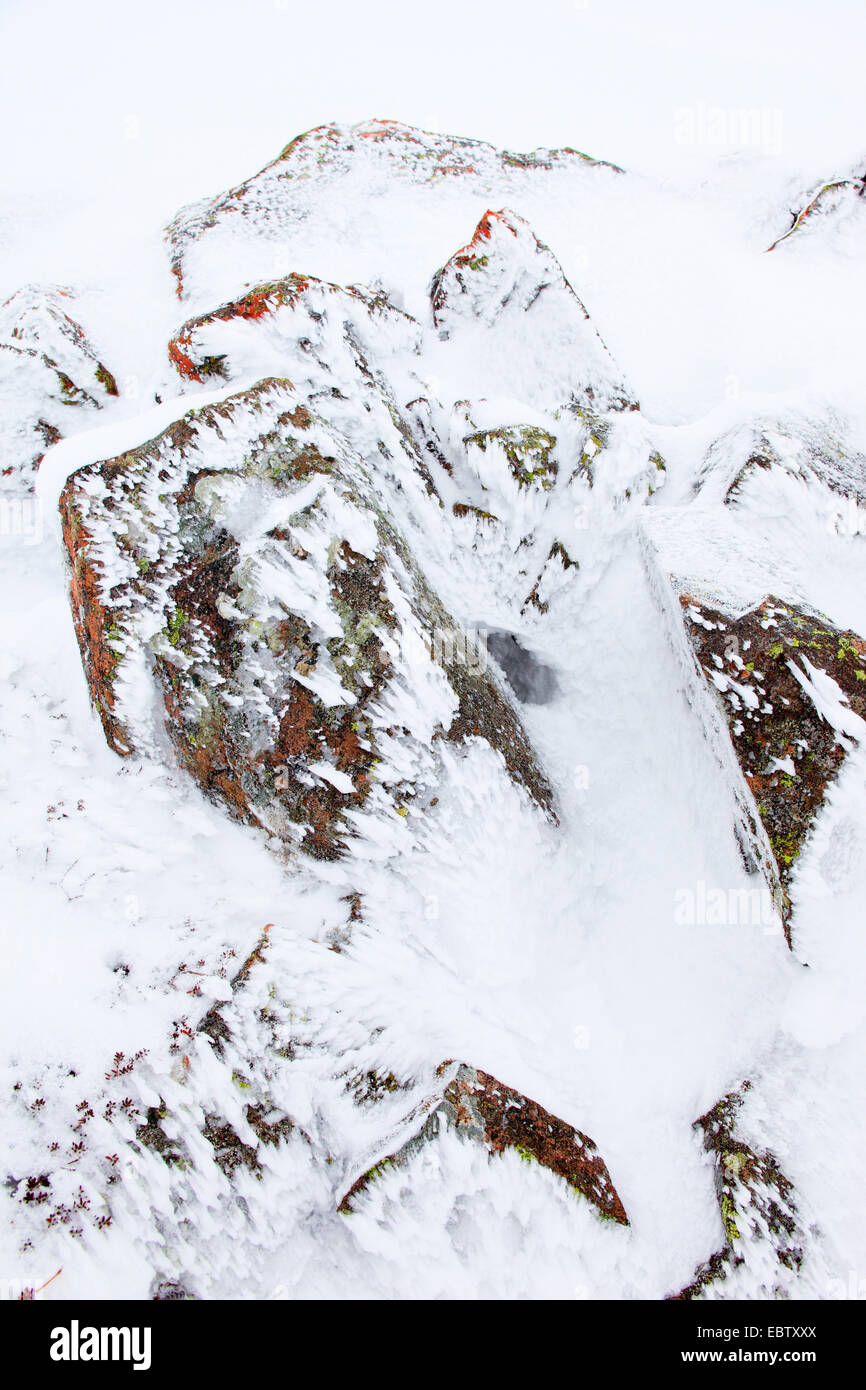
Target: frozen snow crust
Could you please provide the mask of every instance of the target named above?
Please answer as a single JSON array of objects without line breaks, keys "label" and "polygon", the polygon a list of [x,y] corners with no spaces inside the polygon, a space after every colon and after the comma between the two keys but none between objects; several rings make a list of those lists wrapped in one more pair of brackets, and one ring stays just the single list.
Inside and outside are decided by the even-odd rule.
[{"label": "frozen snow crust", "polygon": [[[627,316],[603,278],[584,288],[569,227],[600,223],[616,242],[626,205],[651,218],[663,194],[612,165],[569,150],[518,155],[385,122],[310,131],[246,184],[179,214],[169,229],[164,360],[142,359],[133,395],[111,374],[129,327],[103,313],[90,342],[87,295],[29,287],[0,311],[0,387],[11,525],[1,557],[10,615],[3,652],[6,913],[2,1007],[8,1038],[0,1084],[8,1145],[3,1265],[47,1297],[837,1297],[862,1263],[866,1238],[859,1191],[863,1137],[866,634],[863,423],[844,381],[733,396],[710,409],[646,408],[609,349],[611,333],[628,350]],[[831,278],[857,234],[854,179],[766,252],[780,210],[746,215],[759,274]]]}]

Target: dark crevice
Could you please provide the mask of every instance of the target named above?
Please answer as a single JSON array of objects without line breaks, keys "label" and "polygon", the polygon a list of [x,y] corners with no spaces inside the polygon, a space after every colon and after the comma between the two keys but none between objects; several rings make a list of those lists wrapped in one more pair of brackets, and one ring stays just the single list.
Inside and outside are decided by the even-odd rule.
[{"label": "dark crevice", "polygon": [[542,705],[552,703],[558,692],[558,684],[554,671],[540,660],[535,654],[523,647],[513,633],[493,630],[487,634],[487,650],[501,668],[515,696],[521,703]]}]

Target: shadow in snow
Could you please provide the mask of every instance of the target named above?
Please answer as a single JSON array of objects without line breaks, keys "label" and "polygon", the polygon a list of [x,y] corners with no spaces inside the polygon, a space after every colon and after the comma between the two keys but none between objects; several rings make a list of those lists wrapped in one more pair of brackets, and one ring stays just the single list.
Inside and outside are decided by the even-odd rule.
[{"label": "shadow in snow", "polygon": [[522,646],[512,632],[490,631],[487,636],[487,649],[504,673],[515,696],[522,703],[543,705],[551,702],[558,694],[558,685],[554,671],[531,652]]}]

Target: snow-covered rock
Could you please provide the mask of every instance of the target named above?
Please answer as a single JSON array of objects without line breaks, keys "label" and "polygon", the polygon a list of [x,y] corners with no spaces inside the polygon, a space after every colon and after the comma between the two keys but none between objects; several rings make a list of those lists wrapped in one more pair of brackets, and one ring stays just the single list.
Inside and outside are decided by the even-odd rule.
[{"label": "snow-covered rock", "polygon": [[404,1168],[426,1144],[433,1144],[448,1128],[495,1154],[514,1148],[526,1162],[534,1162],[552,1172],[594,1205],[604,1218],[628,1225],[627,1216],[605,1165],[591,1140],[535,1103],[482,1071],[454,1063],[444,1065],[442,1095],[432,1098],[413,1115],[406,1129],[414,1130],[398,1149],[384,1156],[357,1178],[340,1202],[340,1209],[348,1214],[372,1182],[392,1168]]},{"label": "snow-covered rock", "polygon": [[798,1210],[794,1189],[771,1152],[753,1150],[737,1132],[738,1113],[752,1085],[747,1080],[738,1091],[728,1094],[696,1122],[695,1128],[701,1133],[706,1151],[714,1157],[716,1188],[726,1243],[697,1269],[694,1280],[675,1297],[682,1299],[725,1297],[740,1298],[791,1298],[805,1258],[815,1258],[814,1239]]},{"label": "snow-covered rock", "polygon": [[[13,1037],[6,1065],[10,1208],[1,1249],[35,1288],[63,1266],[45,1294],[122,1292],[133,1297],[461,1296],[819,1297],[863,1255],[866,1228],[854,1218],[862,1155],[864,794],[865,450],[855,402],[810,391],[731,397],[704,416],[640,408],[622,296],[635,295],[663,372],[672,343],[656,282],[676,226],[682,301],[693,291],[687,199],[570,149],[521,155],[384,121],[308,131],[250,181],[180,212],[167,232],[174,279],[158,355],[140,347],[137,382],[157,403],[137,416],[56,294],[13,297],[0,320],[0,363],[17,479],[50,443],[36,480],[50,538],[5,565],[13,619],[4,671],[5,863],[13,925],[2,1003]],[[794,283],[804,229],[749,272]],[[828,261],[854,244],[832,236],[811,250]],[[73,616],[52,545],[56,511]],[[24,912],[40,985],[19,945]]]},{"label": "snow-covered rock", "polygon": [[[406,817],[436,790],[438,739],[484,737],[501,751],[508,769],[549,812],[552,796],[514,711],[431,590],[383,502],[371,461],[316,415],[290,382],[271,378],[214,406],[194,408],[164,435],[114,460],[73,473],[60,502],[71,565],[75,620],[93,699],[115,752],[157,754],[165,726],[185,768],[230,812],[319,857],[334,857],[362,806],[385,820]],[[165,711],[153,718],[155,684]]]},{"label": "snow-covered rock", "polygon": [[[789,606],[771,597],[746,614],[725,614],[684,592],[680,597],[689,638],[706,681],[715,692],[757,814],[772,849],[773,862],[768,871],[769,887],[778,894],[778,904],[787,923],[791,909],[786,890],[832,780],[853,744],[866,733],[866,643],[853,632],[836,629],[826,617]],[[761,845],[756,856],[767,864]],[[824,699],[818,689],[830,691]]]},{"label": "snow-covered rock", "polygon": [[[332,228],[336,220],[350,238],[356,218],[355,199],[360,190],[397,194],[416,193],[431,210],[455,195],[462,200],[468,192],[483,200],[495,183],[523,194],[551,173],[569,180],[612,179],[624,173],[618,166],[567,147],[524,154],[498,150],[482,141],[424,131],[390,120],[375,120],[347,126],[332,124],[315,128],[293,139],[274,160],[252,178],[218,196],[181,210],[167,229],[178,297],[196,300],[224,284],[235,290],[240,266],[246,278],[260,279],[262,243],[269,247],[268,260],[305,223],[317,223],[324,214]],[[386,198],[377,206],[365,201],[363,216],[375,238],[375,220],[388,214]],[[234,285],[227,282],[229,259],[234,263]]]},{"label": "snow-covered rock", "polygon": [[793,238],[798,244],[809,241],[812,237],[825,238],[829,235],[842,247],[850,245],[852,238],[861,242],[866,226],[866,204],[863,199],[866,188],[866,175],[862,165],[847,174],[830,178],[817,186],[799,193],[790,214],[790,225],[778,235],[767,249],[773,251],[780,247],[787,249]]},{"label": "snow-covered rock", "polygon": [[69,433],[84,426],[80,416],[101,408],[108,399],[119,396],[114,376],[98,357],[81,326],[71,315],[75,295],[67,288],[28,286],[14,293],[0,308],[0,428],[4,437],[0,490],[31,490],[36,469],[47,448]]}]

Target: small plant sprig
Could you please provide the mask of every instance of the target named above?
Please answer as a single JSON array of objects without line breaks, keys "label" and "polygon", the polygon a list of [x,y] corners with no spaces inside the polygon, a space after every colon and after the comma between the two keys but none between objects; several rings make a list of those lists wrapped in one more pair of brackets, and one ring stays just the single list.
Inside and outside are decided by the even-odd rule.
[{"label": "small plant sprig", "polygon": [[112,1070],[105,1073],[105,1079],[110,1080],[130,1073],[138,1062],[148,1055],[149,1049],[145,1048],[135,1053],[133,1057],[127,1059],[123,1052],[119,1051],[114,1054],[114,1066]]}]

